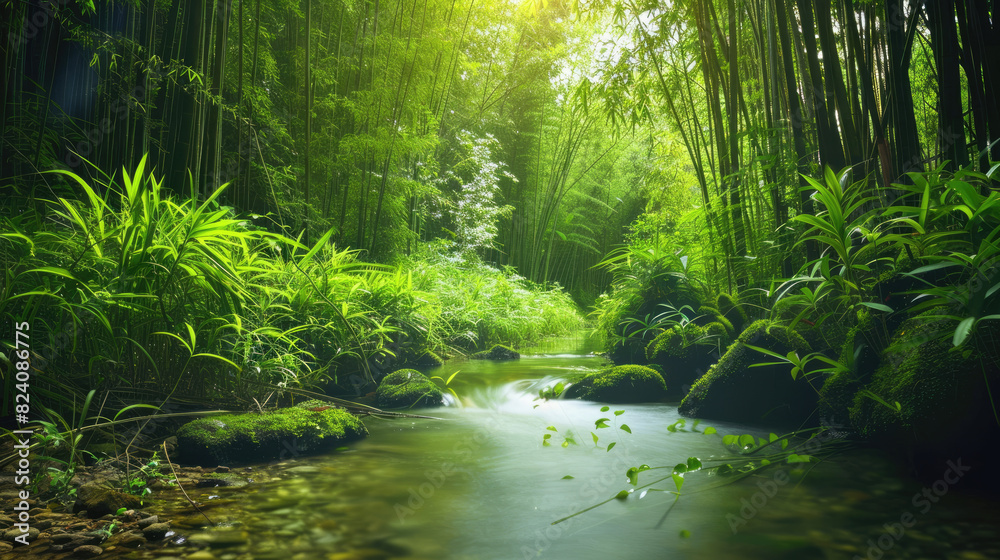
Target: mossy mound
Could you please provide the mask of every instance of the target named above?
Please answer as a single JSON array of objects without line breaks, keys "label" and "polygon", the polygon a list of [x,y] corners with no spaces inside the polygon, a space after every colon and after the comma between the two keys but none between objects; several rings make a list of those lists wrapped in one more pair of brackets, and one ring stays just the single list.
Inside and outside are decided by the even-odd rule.
[{"label": "mossy mound", "polygon": [[192,421],[182,426],[177,433],[180,458],[184,463],[205,466],[247,464],[300,455],[313,454],[331,450],[347,442],[368,436],[368,431],[358,418],[346,411],[320,402],[317,410],[295,407],[259,413],[213,416]]},{"label": "mossy mound", "polygon": [[823,384],[819,392],[818,407],[818,419],[821,424],[833,428],[846,428],[850,426],[849,409],[853,404],[855,396],[862,386],[862,382],[858,380],[855,373],[851,371],[843,371],[830,376]]},{"label": "mossy mound", "polygon": [[727,330],[721,323],[714,322],[705,327],[689,324],[683,329],[670,329],[661,333],[646,346],[645,353],[649,363],[660,367],[664,373],[668,388],[680,395],[684,386],[689,386],[706,372],[709,367],[719,358],[718,344],[725,346],[729,338]]},{"label": "mossy mound", "polygon": [[881,326],[866,309],[858,313],[858,321],[847,333],[838,358],[838,362],[850,368],[850,371],[841,372],[831,376],[825,381],[819,393],[818,414],[820,422],[830,427],[847,427],[850,423],[848,410],[853,404],[855,395],[876,370],[884,342],[879,342],[884,336],[879,337]]},{"label": "mossy mound", "polygon": [[509,347],[497,344],[488,350],[475,353],[471,356],[471,359],[501,361],[515,360],[520,358],[520,354]]},{"label": "mossy mound", "polygon": [[402,369],[387,375],[380,383],[376,391],[376,401],[378,406],[389,408],[424,406],[438,406],[443,404],[443,392],[423,374],[413,369]]},{"label": "mossy mound", "polygon": [[[980,324],[977,334],[962,347],[953,347],[952,336],[957,322],[935,316],[938,311],[931,310],[903,323],[882,355],[882,362],[865,388],[890,406],[878,402],[865,392],[856,394],[849,412],[852,424],[862,437],[889,447],[905,448],[910,456],[923,453],[938,457],[969,456],[985,451],[999,436],[989,397],[989,387],[997,387],[1000,380],[1000,350],[996,347],[1000,336],[1000,325],[986,321]],[[900,410],[892,408],[898,401]]]},{"label": "mossy mound", "polygon": [[733,327],[737,332],[741,332],[748,323],[748,317],[742,305],[732,296],[726,293],[722,293],[718,295],[716,302],[716,307],[722,315]]},{"label": "mossy mound", "polygon": [[421,367],[436,367],[444,364],[444,360],[435,353],[430,351],[426,351],[415,358],[410,362],[414,365]]},{"label": "mossy mound", "polygon": [[566,397],[613,403],[632,403],[657,401],[667,397],[667,386],[661,374],[648,367],[633,365],[611,367],[586,376],[579,382],[570,386],[565,393]]},{"label": "mossy mound", "polygon": [[724,316],[724,314],[716,308],[707,305],[699,308],[698,311],[699,315],[698,324],[706,326],[712,323],[718,323],[725,327],[726,332],[731,336],[738,332],[732,322]]},{"label": "mossy mound", "polygon": [[752,364],[776,361],[769,356],[748,348],[747,344],[767,349],[785,355],[794,350],[804,356],[810,348],[803,338],[786,327],[764,320],[751,324],[727,350],[723,356],[695,384],[680,405],[679,412],[686,416],[747,423],[762,423],[774,425],[796,425],[807,420],[816,406],[816,392],[801,375],[793,380],[790,374],[791,368],[786,364],[750,368]]}]

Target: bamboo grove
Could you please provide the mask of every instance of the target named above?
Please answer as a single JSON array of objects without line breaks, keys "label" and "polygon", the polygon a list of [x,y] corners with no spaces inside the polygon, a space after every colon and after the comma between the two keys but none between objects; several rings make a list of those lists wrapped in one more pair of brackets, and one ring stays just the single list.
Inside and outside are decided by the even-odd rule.
[{"label": "bamboo grove", "polygon": [[605,99],[608,118],[617,123],[644,123],[654,111],[682,141],[700,192],[706,231],[714,238],[712,254],[727,263],[724,272],[729,289],[763,282],[775,275],[790,277],[799,265],[818,256],[816,246],[805,243],[803,255],[790,252],[789,217],[816,211],[802,177],[816,176],[823,165],[836,170],[851,167],[854,179],[866,179],[869,190],[883,206],[904,193],[892,184],[908,181],[906,173],[943,168],[954,171],[969,165],[985,173],[1000,156],[1000,116],[996,100],[1000,81],[1000,63],[992,55],[1000,45],[994,3],[978,0],[929,2],[826,0],[768,0],[741,2],[731,0],[712,2],[608,2],[619,38],[609,59],[612,68],[602,81],[582,84],[580,93]]},{"label": "bamboo grove", "polygon": [[[327,241],[345,261],[375,262],[380,274],[395,270],[393,294],[408,292],[423,263],[450,267],[459,253],[548,290],[561,285],[581,304],[592,305],[615,279],[631,274],[622,259],[678,262],[680,273],[696,272],[715,290],[735,294],[791,277],[825,249],[805,218],[829,211],[807,178],[839,178],[862,203],[843,222],[880,208],[955,209],[915,188],[913,173],[937,176],[940,189],[956,173],[979,173],[962,199],[973,223],[988,207],[1000,152],[1000,39],[994,2],[983,0],[746,0],[656,1],[626,0],[490,2],[479,0],[109,0],[3,1],[0,161],[5,256],[36,257],[20,228],[32,212],[37,224],[75,229],[72,245],[82,254],[100,247],[103,217],[138,212],[115,201],[148,198],[158,204],[207,212],[232,238],[268,244],[284,273],[298,254]],[[386,330],[373,302],[359,328],[366,341],[347,351],[375,353],[404,329],[442,346],[488,336],[478,317],[436,333],[419,320]],[[123,196],[122,179],[163,189]],[[252,266],[232,273],[256,286]],[[158,315],[175,327],[183,322],[161,308]],[[251,262],[259,247],[247,245],[240,254]],[[121,247],[137,242],[123,225]],[[184,291],[176,309],[195,301]],[[36,262],[9,274],[41,270]],[[247,297],[242,290],[222,310]],[[843,244],[860,243],[853,230]],[[194,223],[178,214],[176,224]]]},{"label": "bamboo grove", "polygon": [[[306,242],[334,228],[334,242],[382,260],[413,251],[418,241],[457,235],[461,190],[485,173],[496,186],[483,202],[514,210],[500,214],[499,244],[479,248],[493,261],[520,267],[536,282],[559,281],[589,294],[603,273],[588,270],[619,239],[621,230],[642,210],[643,158],[652,145],[610,139],[598,115],[585,116],[567,101],[586,64],[589,27],[573,22],[569,8],[552,6],[529,17],[522,6],[458,0],[334,1],[267,3],[242,0],[211,3],[180,0],[171,2],[5,3],[4,53],[6,101],[3,118],[3,174],[27,194],[41,187],[37,171],[65,167],[85,175],[135,166],[144,153],[170,189],[186,194],[191,174],[194,194],[204,199],[226,182],[232,185],[222,200],[239,211],[270,215],[292,231],[306,231]],[[473,157],[476,145],[490,153]]]}]

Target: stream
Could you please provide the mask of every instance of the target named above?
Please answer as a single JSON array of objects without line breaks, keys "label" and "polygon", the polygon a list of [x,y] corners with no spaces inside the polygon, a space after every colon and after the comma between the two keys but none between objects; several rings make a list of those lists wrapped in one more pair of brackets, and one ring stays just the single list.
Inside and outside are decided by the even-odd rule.
[{"label": "stream", "polygon": [[[680,417],[674,404],[617,405],[602,413],[602,403],[535,399],[539,390],[573,374],[597,369],[602,362],[593,343],[582,338],[555,340],[526,352],[519,361],[498,363],[474,361],[448,364],[427,373],[445,378],[458,371],[451,384],[461,400],[446,407],[418,411],[441,419],[364,419],[371,436],[331,455],[296,458],[234,471],[254,480],[243,488],[193,489],[192,496],[220,526],[212,529],[184,502],[155,506],[172,521],[182,545],[130,552],[130,558],[182,557],[192,551],[191,543],[203,548],[194,558],[301,560],[373,560],[395,558],[415,560],[610,559],[941,558],[970,560],[1000,557],[1000,516],[995,503],[951,488],[934,503],[919,497],[923,486],[900,475],[895,467],[870,452],[852,451],[815,467],[804,480],[788,467],[772,469],[774,473],[729,484],[705,472],[688,473],[680,500],[665,491],[636,491],[625,500],[615,500],[556,525],[552,522],[606,500],[629,486],[624,471],[637,465],[671,466],[697,455],[703,462],[727,453],[720,442],[724,433],[768,435],[751,427],[705,420],[693,431],[667,431]],[[668,469],[640,473],[639,486],[669,475]],[[651,488],[674,491],[674,483],[669,477]],[[594,428],[599,418],[608,418],[608,428]],[[709,425],[719,434],[700,433]]]}]

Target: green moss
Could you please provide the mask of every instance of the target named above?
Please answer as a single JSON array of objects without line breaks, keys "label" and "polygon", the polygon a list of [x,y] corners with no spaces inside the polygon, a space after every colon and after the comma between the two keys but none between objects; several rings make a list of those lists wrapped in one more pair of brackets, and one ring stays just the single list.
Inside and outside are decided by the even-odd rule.
[{"label": "green moss", "polygon": [[696,325],[692,325],[687,328],[692,331],[689,335],[680,329],[668,329],[659,334],[646,346],[645,351],[646,359],[651,362],[659,362],[665,358],[680,358],[687,355],[688,340],[696,330],[698,334],[702,334],[705,330]]},{"label": "green moss", "polygon": [[392,408],[418,406],[437,406],[443,403],[443,392],[420,372],[410,369],[402,369],[387,375],[380,383],[376,392],[376,398],[378,406]]},{"label": "green moss", "polygon": [[633,365],[624,365],[605,369],[586,376],[578,383],[571,386],[566,392],[566,397],[607,402],[624,403],[647,402],[659,400],[665,397],[667,393],[666,383],[660,373],[648,367]]},{"label": "green moss", "polygon": [[683,329],[676,328],[662,332],[646,346],[645,355],[648,362],[661,367],[668,387],[680,394],[684,387],[689,385],[705,372],[719,357],[719,346],[727,344],[730,338],[725,326],[718,322],[713,322],[704,327],[690,324]]},{"label": "green moss", "polygon": [[878,441],[918,444],[943,443],[962,437],[979,422],[973,420],[979,413],[989,423],[989,415],[982,412],[990,407],[985,396],[988,392],[983,378],[997,373],[997,360],[986,357],[971,344],[957,348],[952,345],[951,335],[956,325],[954,321],[938,318],[935,309],[903,323],[882,355],[882,362],[865,388],[891,405],[897,402],[902,406],[900,411],[893,410],[860,393],[855,396],[849,412],[852,423],[863,437]]},{"label": "green moss", "polygon": [[705,335],[724,341],[728,341],[730,329],[728,329],[724,323],[716,321],[708,324],[705,328]]},{"label": "green moss", "polygon": [[818,410],[819,420],[826,426],[846,426],[849,422],[849,409],[853,403],[857,391],[861,388],[861,384],[853,371],[843,371],[829,377],[823,384],[819,392]]},{"label": "green moss", "polygon": [[753,323],[742,332],[738,338],[740,342],[757,346],[760,339],[769,337],[779,344],[802,353],[808,353],[810,350],[810,346],[803,337],[796,332],[783,325],[767,320],[758,320]]},{"label": "green moss", "polygon": [[498,344],[493,346],[488,350],[479,352],[472,354],[471,359],[482,360],[504,361],[518,359],[520,358],[520,354],[514,350],[507,346]]},{"label": "green moss", "polygon": [[[317,411],[294,407],[261,413],[226,415],[208,417],[189,422],[177,431],[178,445],[184,462],[204,465],[219,464],[239,464],[273,459],[288,453],[287,444],[293,446],[297,454],[306,454],[329,450],[345,442],[367,436],[367,430],[358,418],[342,409],[333,408]],[[318,406],[330,406],[324,402]]]},{"label": "green moss", "polygon": [[809,417],[815,405],[815,392],[802,377],[794,381],[790,374],[790,367],[784,364],[775,366],[750,367],[754,364],[772,361],[768,356],[747,348],[747,344],[771,350],[783,355],[793,350],[802,355],[809,352],[810,348],[803,338],[786,327],[763,319],[750,325],[706,374],[696,381],[678,409],[683,415],[743,422],[767,422],[777,424],[795,423]]},{"label": "green moss", "polygon": [[444,364],[444,360],[435,353],[431,351],[426,351],[415,358],[412,362],[415,365],[425,367],[436,367]]}]

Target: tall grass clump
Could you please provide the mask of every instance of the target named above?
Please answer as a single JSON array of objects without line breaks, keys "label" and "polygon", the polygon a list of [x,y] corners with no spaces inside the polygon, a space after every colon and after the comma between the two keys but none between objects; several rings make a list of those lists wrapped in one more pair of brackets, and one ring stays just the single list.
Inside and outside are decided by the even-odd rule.
[{"label": "tall grass clump", "polygon": [[417,255],[401,262],[401,267],[411,275],[416,292],[428,295],[439,311],[433,335],[437,343],[467,350],[487,347],[497,343],[519,345],[536,341],[546,336],[565,334],[584,328],[584,321],[569,294],[557,286],[547,287],[536,284],[517,274],[513,268],[506,267],[502,270],[482,262],[475,254],[468,252],[452,253],[445,244],[427,243]]},{"label": "tall grass clump", "polygon": [[[333,247],[328,233],[311,247],[280,233],[270,232],[217,203],[225,185],[206,199],[180,198],[145,167],[145,157],[134,171],[87,181],[72,172],[58,171],[47,174],[55,193],[79,193],[31,200],[21,196],[0,219],[0,259],[6,264],[0,294],[0,310],[6,323],[30,322],[35,375],[32,389],[54,409],[91,389],[114,392],[125,400],[141,400],[164,393],[207,401],[250,401],[270,387],[316,387],[357,371],[370,378],[367,361],[385,350],[386,343],[404,333],[419,345],[427,343],[437,310],[415,291],[411,277],[388,267],[359,262],[354,252]],[[2,345],[12,348],[14,334],[4,331]],[[14,376],[4,376],[6,386]]]}]

